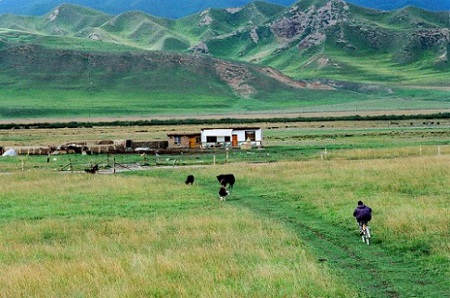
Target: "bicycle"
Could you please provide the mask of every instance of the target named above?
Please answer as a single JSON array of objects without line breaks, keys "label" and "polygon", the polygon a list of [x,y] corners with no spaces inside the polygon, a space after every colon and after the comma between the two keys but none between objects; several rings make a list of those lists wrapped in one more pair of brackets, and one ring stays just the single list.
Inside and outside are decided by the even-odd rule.
[{"label": "bicycle", "polygon": [[362,240],[362,242],[368,244],[366,245],[370,245],[371,232],[367,222],[361,222],[361,228],[360,233]]}]

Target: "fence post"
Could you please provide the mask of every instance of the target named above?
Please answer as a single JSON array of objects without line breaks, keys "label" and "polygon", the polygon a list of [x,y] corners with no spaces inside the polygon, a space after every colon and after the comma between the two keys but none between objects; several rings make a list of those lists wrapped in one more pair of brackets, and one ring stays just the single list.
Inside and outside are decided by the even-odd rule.
[{"label": "fence post", "polygon": [[115,157],[114,155],[113,162],[113,173],[116,173],[116,166]]}]

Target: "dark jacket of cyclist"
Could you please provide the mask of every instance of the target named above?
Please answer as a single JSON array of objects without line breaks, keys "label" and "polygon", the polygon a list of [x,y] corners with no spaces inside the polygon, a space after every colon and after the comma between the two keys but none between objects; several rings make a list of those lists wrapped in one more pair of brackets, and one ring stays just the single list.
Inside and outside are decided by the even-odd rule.
[{"label": "dark jacket of cyclist", "polygon": [[362,201],[358,201],[358,205],[355,210],[354,209],[353,215],[356,219],[358,223],[363,222],[368,222],[371,220],[372,216],[372,209],[364,204]]}]

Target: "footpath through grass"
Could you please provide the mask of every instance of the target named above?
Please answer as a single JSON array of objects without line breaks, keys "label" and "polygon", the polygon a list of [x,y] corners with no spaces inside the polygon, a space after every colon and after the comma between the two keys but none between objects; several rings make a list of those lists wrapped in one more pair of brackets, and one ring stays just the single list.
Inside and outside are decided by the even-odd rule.
[{"label": "footpath through grass", "polygon": [[447,297],[449,288],[448,283],[448,270],[443,263],[442,266],[430,266],[425,260],[387,249],[381,245],[381,241],[377,239],[377,226],[373,229],[374,237],[370,247],[363,244],[355,231],[349,231],[340,227],[323,217],[317,215],[316,210],[307,204],[298,203],[294,209],[291,203],[281,202],[275,202],[269,198],[258,196],[246,196],[245,200],[234,202],[234,205],[242,205],[260,214],[282,223],[295,231],[314,253],[318,262],[324,262],[337,271],[339,276],[344,277],[356,288],[360,297]]},{"label": "footpath through grass", "polygon": [[[336,271],[338,275],[346,278],[358,291],[360,297],[448,297],[450,272],[449,205],[449,193],[446,183],[450,178],[447,169],[448,157],[436,158],[363,161],[334,161],[321,163],[311,162],[279,165],[267,165],[264,170],[252,169],[251,178],[238,183],[229,203],[238,208],[245,207],[260,215],[282,223],[297,234],[316,255],[316,260],[327,264]],[[373,244],[369,246],[363,244],[357,232],[357,227],[351,214],[359,198],[374,208],[374,218],[372,222]]]}]

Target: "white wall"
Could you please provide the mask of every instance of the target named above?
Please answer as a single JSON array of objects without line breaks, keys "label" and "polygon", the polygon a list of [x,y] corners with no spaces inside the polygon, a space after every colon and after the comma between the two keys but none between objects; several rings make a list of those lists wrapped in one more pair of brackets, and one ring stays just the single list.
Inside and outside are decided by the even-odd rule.
[{"label": "white wall", "polygon": [[242,145],[241,144],[246,142],[247,141],[245,137],[246,136],[246,132],[249,131],[255,132],[255,140],[251,142],[252,144],[252,146],[262,146],[262,130],[260,129],[244,129],[242,130],[235,130],[234,129],[233,134],[236,134],[238,137],[238,145]]},{"label": "white wall", "polygon": [[[250,131],[255,132],[255,140],[251,142],[253,146],[257,147],[262,146],[262,129],[258,128],[253,129],[249,128],[244,128],[240,129],[206,129],[202,130],[201,135],[201,141],[203,147],[208,147],[216,145],[216,143],[207,143],[207,136],[212,136],[217,138],[217,142],[223,146],[231,146],[232,139],[232,135],[237,135],[238,139],[238,146],[246,142],[246,131]],[[225,137],[228,137],[230,141],[225,143]]]}]

